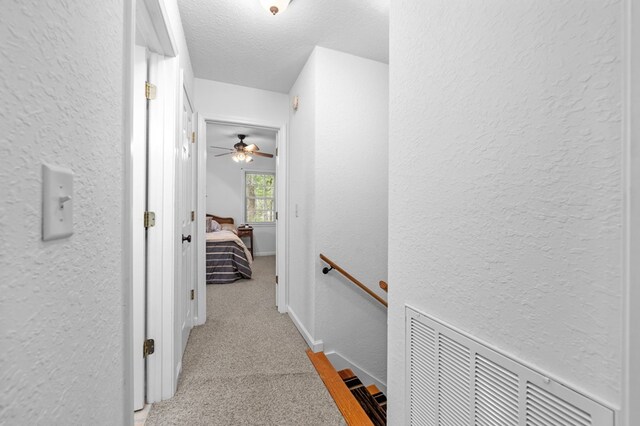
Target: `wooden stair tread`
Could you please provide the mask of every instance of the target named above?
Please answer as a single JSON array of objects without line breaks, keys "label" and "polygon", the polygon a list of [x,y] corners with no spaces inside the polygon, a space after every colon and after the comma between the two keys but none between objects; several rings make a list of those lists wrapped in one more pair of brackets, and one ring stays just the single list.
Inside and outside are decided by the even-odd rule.
[{"label": "wooden stair tread", "polygon": [[367,389],[374,399],[377,401],[381,408],[383,410],[386,412],[387,399],[385,395],[379,389],[376,385],[368,385]]},{"label": "wooden stair tread", "polygon": [[348,369],[343,369],[345,370],[338,371],[339,376],[344,380],[349,379],[347,378],[355,377],[355,375],[352,370]]},{"label": "wooden stair tread", "polygon": [[320,376],[348,425],[359,426],[374,425],[365,411],[349,389],[342,378],[336,371],[323,352],[313,353],[311,349],[307,349],[306,353]]},{"label": "wooden stair tread", "polygon": [[375,384],[373,384],[366,387],[370,394],[373,395],[374,395],[381,392],[377,387]]},{"label": "wooden stair tread", "polygon": [[386,397],[379,391],[374,397],[370,392],[363,384],[360,379],[349,370],[343,370],[343,379],[345,384],[349,389],[375,426],[386,426]]}]

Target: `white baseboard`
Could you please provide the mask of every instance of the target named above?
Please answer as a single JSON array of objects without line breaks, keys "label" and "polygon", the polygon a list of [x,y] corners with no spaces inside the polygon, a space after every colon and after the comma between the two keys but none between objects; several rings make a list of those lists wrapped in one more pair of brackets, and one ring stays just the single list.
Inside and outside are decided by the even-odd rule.
[{"label": "white baseboard", "polygon": [[256,252],[254,253],[254,257],[269,256],[275,256],[276,254],[276,252],[274,251],[270,251],[268,252]]},{"label": "white baseboard", "polygon": [[163,401],[165,399],[172,398],[177,390],[178,385],[180,376],[182,371],[182,360],[181,360],[176,367],[174,384],[174,388],[172,394],[167,398],[163,397]]},{"label": "white baseboard", "polygon": [[335,351],[330,351],[325,354],[337,372],[344,369],[351,369],[358,377],[365,386],[372,384],[375,384],[383,393],[387,394],[386,383],[366,371],[342,355]]},{"label": "white baseboard", "polygon": [[319,352],[323,351],[323,341],[315,341],[307,330],[301,322],[289,305],[288,310],[288,314],[294,324],[300,333],[307,343],[310,349],[314,352]]},{"label": "white baseboard", "polygon": [[204,325],[203,324],[207,321],[201,321],[201,318],[203,317],[197,316],[195,317],[194,318],[194,326]]}]

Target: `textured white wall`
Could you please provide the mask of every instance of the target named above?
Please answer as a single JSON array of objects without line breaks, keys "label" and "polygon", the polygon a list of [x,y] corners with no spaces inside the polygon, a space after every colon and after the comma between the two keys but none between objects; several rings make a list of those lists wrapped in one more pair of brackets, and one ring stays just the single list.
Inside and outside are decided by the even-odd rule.
[{"label": "textured white wall", "polygon": [[316,48],[317,74],[315,185],[315,235],[314,273],[317,284],[315,300],[316,318],[316,334],[324,343],[325,352],[336,351],[382,382],[386,384],[386,369],[387,313],[384,307],[335,271],[325,276],[321,271],[324,264],[317,255],[324,253],[385,299],[386,295],[378,286],[378,281],[387,279],[388,162],[388,65],[378,62],[323,48]]},{"label": "textured white wall", "polygon": [[622,216],[621,147],[622,6],[620,2],[580,1],[467,2],[400,0],[391,5],[390,154],[389,271],[390,289],[389,332],[390,424],[404,424],[404,304],[409,303],[613,405],[619,406],[621,390],[621,220]]},{"label": "textured white wall", "polygon": [[289,232],[288,304],[290,308],[314,339],[315,323],[314,318],[315,276],[313,268],[315,264],[314,251],[315,162],[317,85],[316,80],[316,55],[315,50],[310,56],[290,92],[290,97],[299,96],[299,106],[297,112],[290,108],[289,117],[289,222],[288,226]]},{"label": "textured white wall", "polygon": [[319,254],[324,253],[379,293],[384,294],[377,286],[378,281],[387,278],[387,197],[388,97],[388,65],[327,49],[316,47],[290,93],[291,97],[299,95],[300,109],[290,114],[290,198],[293,217],[290,223],[290,277],[289,305],[315,341],[323,340],[325,353],[335,351],[384,383],[386,379],[386,313],[384,308],[337,273],[323,274]]},{"label": "textured white wall", "polygon": [[[114,424],[124,419],[123,342],[123,299],[121,279],[122,148],[123,2],[65,2],[4,1],[0,18],[0,99],[0,235],[0,397],[0,424]],[[41,161],[71,168],[74,172],[74,235],[67,239],[41,242]]]},{"label": "textured white wall", "polygon": [[628,333],[625,349],[625,367],[623,371],[623,378],[626,382],[623,392],[624,425],[632,426],[640,423],[640,406],[637,402],[640,398],[640,363],[636,361],[640,358],[640,309],[636,308],[640,305],[640,262],[636,261],[640,258],[640,185],[635,184],[640,181],[640,19],[640,8],[638,4],[627,1],[630,10],[627,22],[628,45],[629,49],[627,58],[629,66],[625,72],[628,78],[627,93],[628,108],[623,122],[628,131],[625,135],[625,146],[628,157],[628,173],[625,180],[628,197],[627,221],[625,229],[628,233],[625,261],[628,273],[625,280],[626,292],[623,297],[625,301],[626,314],[625,329]]},{"label": "textured white wall", "polygon": [[279,93],[196,78],[195,83],[195,101],[196,111],[200,113],[206,118],[217,118],[221,116],[227,118],[269,123],[275,125],[280,126],[286,123],[288,119],[288,99],[286,94]]}]

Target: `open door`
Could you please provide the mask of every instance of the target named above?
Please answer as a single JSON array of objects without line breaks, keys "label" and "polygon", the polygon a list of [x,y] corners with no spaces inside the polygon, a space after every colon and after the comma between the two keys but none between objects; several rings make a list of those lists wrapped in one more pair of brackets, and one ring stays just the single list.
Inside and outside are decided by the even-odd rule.
[{"label": "open door", "polygon": [[185,90],[183,89],[182,115],[181,122],[182,127],[178,158],[178,173],[177,192],[179,207],[178,215],[181,231],[181,250],[179,257],[177,276],[178,278],[176,296],[177,308],[180,330],[181,351],[178,357],[181,361],[193,323],[195,292],[195,233],[194,235],[196,213],[195,200],[195,169],[194,165],[196,140],[194,124],[194,116],[192,106]]}]

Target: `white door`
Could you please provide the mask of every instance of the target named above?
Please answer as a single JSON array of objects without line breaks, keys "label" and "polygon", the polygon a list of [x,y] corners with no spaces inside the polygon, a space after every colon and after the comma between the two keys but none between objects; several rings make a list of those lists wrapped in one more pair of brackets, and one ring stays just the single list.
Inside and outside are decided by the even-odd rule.
[{"label": "white door", "polygon": [[179,156],[180,170],[180,178],[178,183],[180,211],[179,216],[182,233],[182,241],[181,260],[178,274],[180,278],[178,298],[179,308],[179,316],[181,328],[181,338],[182,342],[181,355],[185,350],[190,331],[193,325],[193,299],[195,295],[195,252],[193,248],[195,244],[194,230],[195,210],[194,159],[194,134],[193,111],[185,90],[183,90],[182,129],[182,139]]},{"label": "white door", "polygon": [[143,354],[143,344],[146,337],[146,233],[143,223],[143,216],[146,209],[147,197],[147,100],[145,94],[145,84],[147,80],[147,53],[145,47],[135,46],[134,98],[133,105],[134,111],[133,136],[131,152],[132,158],[132,216],[133,220],[132,239],[132,277],[133,297],[132,301],[133,321],[133,345],[132,349],[133,365],[134,410],[139,410],[143,408],[145,403],[145,360]]}]

